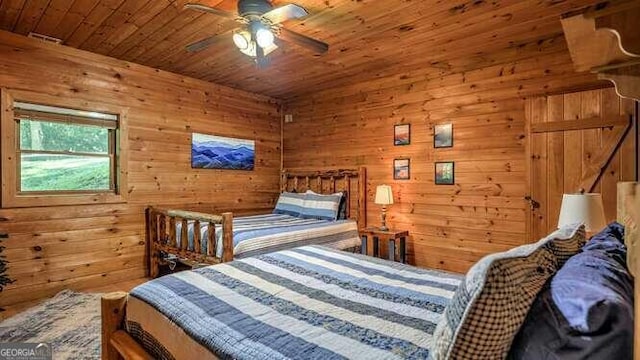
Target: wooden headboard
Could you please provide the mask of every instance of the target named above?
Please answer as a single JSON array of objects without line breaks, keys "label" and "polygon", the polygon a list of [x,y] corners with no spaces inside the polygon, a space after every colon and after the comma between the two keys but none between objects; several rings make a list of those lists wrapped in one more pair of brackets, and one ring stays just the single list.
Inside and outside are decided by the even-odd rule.
[{"label": "wooden headboard", "polygon": [[625,225],[625,242],[628,252],[628,266],[635,280],[635,291],[634,295],[635,301],[635,328],[634,341],[635,345],[634,360],[640,360],[640,183],[628,182],[618,183],[617,216],[617,221]]},{"label": "wooden headboard", "polygon": [[346,191],[347,201],[347,218],[357,221],[359,230],[366,227],[366,198],[367,194],[366,185],[367,181],[366,176],[366,167],[361,167],[356,170],[352,169],[326,170],[316,171],[289,171],[285,170],[282,174],[280,188],[281,192],[286,191],[294,191],[300,193],[310,190],[320,194],[330,194],[341,191]]}]

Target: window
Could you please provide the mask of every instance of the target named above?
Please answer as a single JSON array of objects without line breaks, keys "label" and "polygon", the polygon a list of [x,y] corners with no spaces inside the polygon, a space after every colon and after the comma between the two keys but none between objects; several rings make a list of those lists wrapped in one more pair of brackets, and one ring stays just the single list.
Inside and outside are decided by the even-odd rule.
[{"label": "window", "polygon": [[63,191],[72,192],[101,191],[112,191],[116,190],[115,138],[118,120],[117,115],[87,112],[20,102],[14,102],[14,113],[19,138],[17,151],[19,160],[18,171],[20,179],[18,186],[18,193]]},{"label": "window", "polygon": [[22,96],[12,91],[11,96],[3,93],[3,115],[8,115],[9,119],[2,118],[3,180],[3,207],[95,203],[122,201],[120,190],[123,180],[120,170],[123,166],[121,139],[121,113],[106,111],[103,105],[96,111],[69,106],[61,106],[58,102],[43,104],[41,97],[30,100],[26,94]]}]

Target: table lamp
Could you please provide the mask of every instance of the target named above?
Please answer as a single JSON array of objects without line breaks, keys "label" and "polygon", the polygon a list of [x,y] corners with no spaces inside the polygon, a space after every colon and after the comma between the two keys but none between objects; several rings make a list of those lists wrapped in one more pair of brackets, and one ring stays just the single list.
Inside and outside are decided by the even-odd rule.
[{"label": "table lamp", "polygon": [[381,217],[382,221],[382,225],[379,229],[383,231],[387,231],[390,229],[386,225],[386,217],[387,205],[393,204],[393,195],[391,186],[387,185],[379,185],[376,189],[375,204],[382,205],[382,212]]},{"label": "table lamp", "polygon": [[597,193],[585,193],[583,194],[564,194],[563,197],[558,223],[558,228],[569,224],[582,223],[584,224],[587,232],[592,234],[601,230],[607,225],[606,222],[601,194]]}]

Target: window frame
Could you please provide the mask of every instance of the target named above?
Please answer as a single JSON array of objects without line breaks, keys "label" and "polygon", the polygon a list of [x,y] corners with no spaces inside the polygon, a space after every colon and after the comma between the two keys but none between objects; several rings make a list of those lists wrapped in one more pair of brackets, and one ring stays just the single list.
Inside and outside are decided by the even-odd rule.
[{"label": "window frame", "polygon": [[[16,124],[17,137],[16,146],[16,172],[18,175],[16,181],[17,193],[20,195],[33,195],[74,194],[99,193],[114,193],[118,183],[117,168],[117,154],[115,145],[117,137],[117,131],[119,123],[119,117],[116,115],[112,115],[115,119],[107,120],[71,115],[64,115],[33,110],[26,110],[15,106],[18,102],[14,101],[14,122],[21,122],[26,120],[31,121],[37,121],[43,123],[51,123],[71,125],[91,126],[102,129],[107,130],[107,153],[94,153],[78,151],[50,150],[34,150],[22,148],[21,139],[22,130],[20,124]],[[109,160],[109,188],[86,190],[51,190],[25,191],[22,187],[22,154],[40,154],[63,155],[104,158]],[[76,110],[64,107],[59,109]]]},{"label": "window frame", "polygon": [[[127,201],[127,149],[126,144],[127,134],[126,127],[128,109],[107,104],[79,99],[71,99],[12,89],[0,88],[0,148],[2,163],[2,208],[46,206],[94,204],[123,203]],[[19,175],[20,153],[19,123],[16,118],[13,106],[14,102],[32,103],[77,110],[112,114],[118,116],[117,125],[114,130],[114,136],[110,138],[110,146],[114,147],[112,154],[114,159],[110,165],[114,167],[110,173],[110,186],[115,188],[108,190],[71,190],[49,191],[20,191],[20,179]]]}]

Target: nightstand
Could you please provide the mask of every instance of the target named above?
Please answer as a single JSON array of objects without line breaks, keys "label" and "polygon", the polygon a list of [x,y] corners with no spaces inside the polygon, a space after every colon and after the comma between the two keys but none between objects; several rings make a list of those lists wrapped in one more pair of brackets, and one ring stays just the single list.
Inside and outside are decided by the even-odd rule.
[{"label": "nightstand", "polygon": [[399,241],[399,262],[406,263],[406,238],[410,235],[408,231],[393,230],[393,229],[386,231],[381,230],[375,227],[369,227],[359,231],[361,239],[361,253],[365,255],[367,254],[368,244],[368,238],[372,237],[373,254],[375,257],[379,257],[379,242],[380,240],[388,242],[388,259],[392,261],[396,261],[395,251],[396,247],[396,241]]}]

